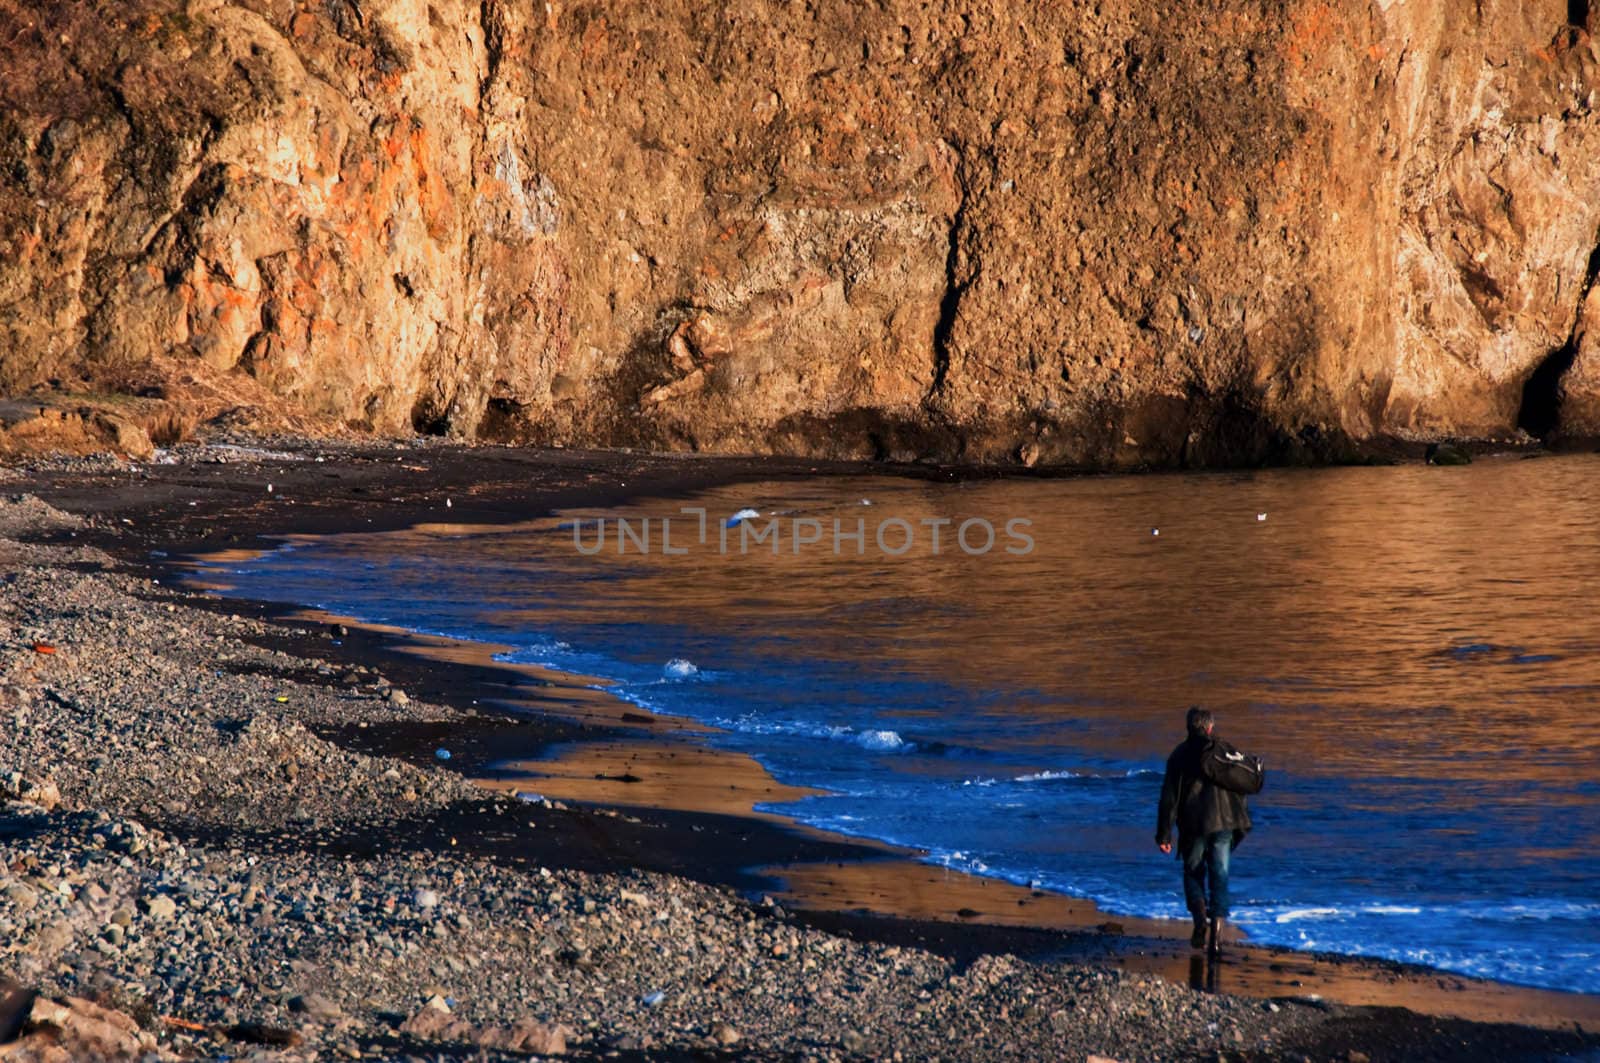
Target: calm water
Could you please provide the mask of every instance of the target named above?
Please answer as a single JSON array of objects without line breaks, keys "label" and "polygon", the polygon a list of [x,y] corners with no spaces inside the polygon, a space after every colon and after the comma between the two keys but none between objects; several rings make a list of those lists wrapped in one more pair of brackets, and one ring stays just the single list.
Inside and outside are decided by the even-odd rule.
[{"label": "calm water", "polygon": [[[438,528],[298,541],[232,572],[236,594],[312,604],[379,622],[520,646],[515,658],[615,680],[626,699],[721,726],[716,742],[755,755],[782,780],[833,792],[778,809],[815,825],[923,847],[942,863],[1090,897],[1117,913],[1182,916],[1176,866],[1151,841],[1161,764],[1181,735],[1183,707],[1198,700],[1219,711],[1219,732],[1268,761],[1268,790],[1253,802],[1257,828],[1235,860],[1236,921],[1257,941],[1398,958],[1530,984],[1600,993],[1600,458],[1575,457],[1478,465],[938,484],[883,479],[740,485],[681,501],[638,501],[623,513],[660,518],[697,504],[712,514],[704,546],[691,515],[674,521],[673,544],[689,553],[662,557],[657,525],[649,553],[618,554],[614,525],[599,556],[579,554],[570,522],[574,513],[513,528]],[[748,507],[780,517],[781,554],[762,544],[740,557],[737,525],[718,551],[725,520]],[[992,552],[968,557],[945,526],[936,556],[924,520],[979,517],[998,527]],[[904,557],[886,557],[872,541],[875,527],[897,516],[917,535]],[[865,556],[833,553],[833,520],[867,529]],[[1031,519],[1032,553],[1008,555],[1004,522]],[[823,541],[793,552],[794,519],[818,519]]]}]

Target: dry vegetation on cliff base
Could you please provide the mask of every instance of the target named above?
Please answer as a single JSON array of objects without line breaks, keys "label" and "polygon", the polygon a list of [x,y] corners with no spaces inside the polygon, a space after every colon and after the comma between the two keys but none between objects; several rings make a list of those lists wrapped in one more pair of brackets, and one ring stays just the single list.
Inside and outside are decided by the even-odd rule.
[{"label": "dry vegetation on cliff base", "polygon": [[[121,0],[100,4],[0,0],[0,393],[91,415],[59,427],[69,445],[169,435],[241,406],[263,423],[588,445],[1110,466],[1330,458],[1374,437],[1508,439],[1519,427],[1600,435],[1600,301],[1592,285],[1600,206],[1594,15],[1562,0],[1359,2],[1218,0],[1181,14],[1130,0],[1035,5],[582,3]],[[86,397],[124,389],[142,400],[113,419]]]}]

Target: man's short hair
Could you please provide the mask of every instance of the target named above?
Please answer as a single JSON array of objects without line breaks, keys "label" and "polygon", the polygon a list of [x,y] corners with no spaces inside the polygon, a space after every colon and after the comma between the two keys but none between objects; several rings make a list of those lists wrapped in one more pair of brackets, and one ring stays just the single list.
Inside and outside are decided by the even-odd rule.
[{"label": "man's short hair", "polygon": [[1215,721],[1211,711],[1198,705],[1194,705],[1187,710],[1186,721],[1187,731],[1192,735],[1205,735],[1210,729]]}]

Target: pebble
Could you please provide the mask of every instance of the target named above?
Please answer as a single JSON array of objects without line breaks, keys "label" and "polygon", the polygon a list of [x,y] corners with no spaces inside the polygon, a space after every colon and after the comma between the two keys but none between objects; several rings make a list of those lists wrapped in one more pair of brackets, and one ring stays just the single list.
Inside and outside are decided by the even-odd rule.
[{"label": "pebble", "polygon": [[143,906],[146,913],[153,921],[164,922],[172,919],[176,916],[177,904],[171,897],[164,894],[158,894],[144,899]]},{"label": "pebble", "polygon": [[33,888],[24,883],[12,883],[5,888],[4,895],[9,902],[19,911],[26,912],[34,908],[38,902],[38,894]]},{"label": "pebble", "polygon": [[293,997],[289,1002],[289,1011],[304,1014],[313,1019],[321,1021],[329,1021],[341,1017],[343,1013],[341,1007],[335,1002],[317,993]]}]

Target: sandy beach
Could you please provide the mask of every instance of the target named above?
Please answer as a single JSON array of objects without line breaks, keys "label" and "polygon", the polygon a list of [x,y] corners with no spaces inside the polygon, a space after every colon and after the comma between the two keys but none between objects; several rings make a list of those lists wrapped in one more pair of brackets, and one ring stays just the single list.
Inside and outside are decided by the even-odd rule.
[{"label": "sandy beach", "polygon": [[[183,446],[167,465],[71,458],[0,472],[0,797],[0,973],[13,989],[0,1014],[0,1058],[69,1058],[89,1054],[319,1058],[569,1055],[592,1057],[1219,1059],[1552,1058],[1600,1050],[1600,999],[1482,982],[1426,969],[1230,944],[1220,965],[1194,964],[1182,925],[1109,916],[1088,903],[931,868],[913,853],[805,829],[752,807],[790,792],[750,759],[703,746],[693,725],[651,716],[563,675],[493,662],[492,650],[207,593],[191,559],[263,548],[262,535],[387,528],[436,519],[500,522],[645,491],[658,498],[706,484],[815,474],[817,463],[413,445],[338,446],[241,440],[248,447]],[[961,471],[920,467],[914,475],[953,478]]]}]

